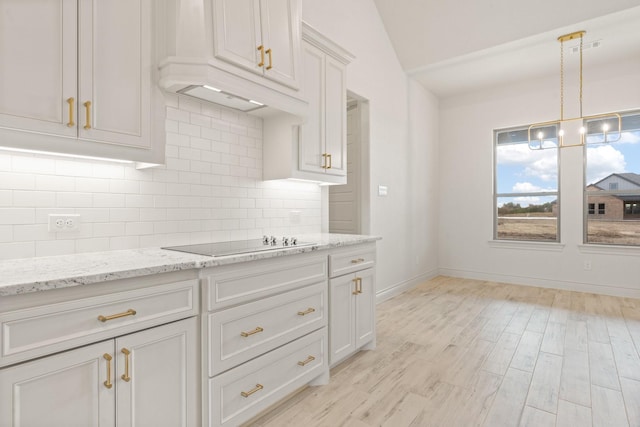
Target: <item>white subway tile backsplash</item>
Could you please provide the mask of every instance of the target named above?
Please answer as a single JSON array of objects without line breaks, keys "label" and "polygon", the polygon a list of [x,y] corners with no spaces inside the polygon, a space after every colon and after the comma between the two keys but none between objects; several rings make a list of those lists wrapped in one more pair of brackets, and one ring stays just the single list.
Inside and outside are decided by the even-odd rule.
[{"label": "white subway tile backsplash", "polygon": [[[321,221],[321,190],[316,184],[281,181],[262,182],[262,119],[236,111],[181,96],[166,94],[166,165],[150,169],[138,170],[132,165],[93,160],[73,159],[9,152],[0,154],[0,259],[5,259],[143,247],[155,247],[261,237],[265,234],[281,235],[319,232]],[[80,214],[80,230],[70,233],[53,233],[48,231],[48,214]],[[289,210],[300,211],[300,224],[290,224]]]}]

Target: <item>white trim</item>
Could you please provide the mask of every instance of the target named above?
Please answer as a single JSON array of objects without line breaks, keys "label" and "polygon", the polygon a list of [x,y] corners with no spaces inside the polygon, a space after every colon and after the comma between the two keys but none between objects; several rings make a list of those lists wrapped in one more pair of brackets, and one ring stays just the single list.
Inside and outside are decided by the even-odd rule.
[{"label": "white trim", "polygon": [[640,255],[640,247],[638,246],[607,245],[587,244],[576,245],[581,253],[608,255],[636,256]]},{"label": "white trim", "polygon": [[580,292],[584,292],[621,297],[640,298],[640,287],[636,288],[630,288],[618,286],[609,286],[579,282],[545,279],[530,277],[499,274],[476,271],[439,268],[439,275],[452,277],[481,280],[527,286],[531,286]]},{"label": "white trim", "polygon": [[417,286],[418,285],[435,277],[438,276],[438,271],[437,269],[422,274],[402,282],[398,283],[387,288],[376,292],[376,305]]},{"label": "white trim", "polygon": [[546,251],[561,252],[564,250],[565,244],[553,242],[538,242],[497,240],[496,240],[491,240],[487,242],[490,247],[494,248],[511,250],[515,249],[520,250],[531,250]]}]

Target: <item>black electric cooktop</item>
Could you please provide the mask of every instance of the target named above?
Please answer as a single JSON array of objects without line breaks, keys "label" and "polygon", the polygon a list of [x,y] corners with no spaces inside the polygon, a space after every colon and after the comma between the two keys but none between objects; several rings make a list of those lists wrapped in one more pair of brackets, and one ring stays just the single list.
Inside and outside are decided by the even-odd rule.
[{"label": "black electric cooktop", "polygon": [[161,249],[171,250],[208,256],[224,256],[267,251],[315,245],[317,243],[307,242],[299,242],[296,240],[294,244],[290,239],[285,243],[284,239],[274,241],[270,239],[253,239],[247,240],[221,242],[200,244],[165,247]]}]

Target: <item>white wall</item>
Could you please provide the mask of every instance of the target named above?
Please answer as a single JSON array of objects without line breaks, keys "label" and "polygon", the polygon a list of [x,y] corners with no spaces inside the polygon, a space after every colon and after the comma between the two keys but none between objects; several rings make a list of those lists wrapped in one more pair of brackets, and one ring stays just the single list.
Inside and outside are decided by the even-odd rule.
[{"label": "white wall", "polygon": [[[561,244],[553,251],[524,245],[518,248],[513,245],[491,245],[493,204],[492,197],[493,129],[557,119],[559,112],[558,78],[548,78],[489,89],[441,100],[440,117],[440,181],[439,256],[441,273],[455,276],[640,297],[640,249],[634,248],[589,250],[582,247],[582,150],[578,148],[563,149],[561,163]],[[585,69],[584,114],[591,114],[640,108],[640,57],[625,62],[596,69]],[[592,271],[585,271],[582,264],[587,260],[592,261]]]},{"label": "white wall", "polygon": [[[435,192],[432,187],[437,167],[435,149],[437,130],[437,100],[420,87],[409,80],[402,69],[372,0],[353,0],[346,2],[339,0],[303,0],[303,19],[356,56],[356,60],[348,66],[347,89],[370,101],[371,203],[371,234],[382,236],[383,240],[378,242],[378,293],[387,296],[437,272],[437,253],[435,239],[428,239],[436,226],[437,215],[433,209],[423,210],[424,206],[436,206]],[[388,197],[377,197],[377,185],[387,185]]]},{"label": "white wall", "polygon": [[[261,237],[265,234],[285,235],[319,232],[321,219],[321,194],[318,185],[296,182],[262,181],[262,119],[229,109],[198,102],[188,97],[167,95],[167,128],[166,166],[138,171],[134,165],[0,151],[0,259],[7,259],[131,248],[187,244]],[[80,231],[68,233],[50,233],[47,228],[47,218],[50,213],[81,214]],[[290,224],[290,210],[300,211],[300,223]]]}]

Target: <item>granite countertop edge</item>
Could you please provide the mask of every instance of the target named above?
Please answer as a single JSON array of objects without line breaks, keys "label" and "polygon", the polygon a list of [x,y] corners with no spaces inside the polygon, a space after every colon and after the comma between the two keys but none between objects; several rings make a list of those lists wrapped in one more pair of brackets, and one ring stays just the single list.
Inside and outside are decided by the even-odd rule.
[{"label": "granite countertop edge", "polygon": [[299,236],[307,241],[318,242],[314,245],[219,257],[211,257],[155,248],[132,249],[43,257],[38,257],[0,261],[0,297],[10,296],[105,282],[111,280],[124,279],[184,270],[205,268],[324,250],[340,247],[374,242],[382,238],[377,236],[361,235],[326,234],[322,233]]}]

